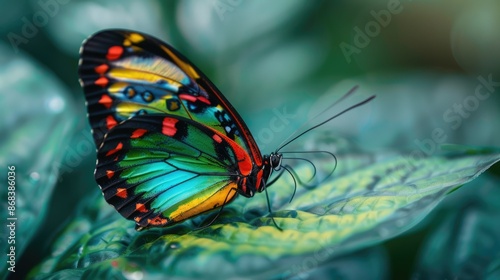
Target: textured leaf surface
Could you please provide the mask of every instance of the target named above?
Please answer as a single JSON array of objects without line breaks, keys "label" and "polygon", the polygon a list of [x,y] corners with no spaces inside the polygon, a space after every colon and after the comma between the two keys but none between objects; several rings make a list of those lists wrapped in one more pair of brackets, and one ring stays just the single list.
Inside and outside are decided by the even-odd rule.
[{"label": "textured leaf surface", "polygon": [[[277,277],[298,275],[309,269],[303,260],[309,256],[317,266],[342,254],[374,244],[401,233],[417,223],[451,191],[474,178],[500,159],[500,154],[484,154],[412,159],[404,156],[390,155],[376,157],[365,155],[346,155],[339,158],[339,168],[334,177],[310,190],[299,187],[292,203],[287,203],[294,188],[291,179],[286,177],[269,188],[275,220],[283,231],[274,227],[267,211],[264,193],[251,199],[240,198],[224,209],[224,213],[210,227],[200,230],[194,230],[205,222],[210,222],[214,217],[200,217],[174,227],[135,233],[132,224],[122,219],[98,197],[80,211],[85,214],[73,221],[62,234],[54,249],[53,256],[31,274],[41,273],[48,277],[64,276],[68,273],[78,273],[103,276],[124,277],[128,274],[138,273],[149,277],[171,275],[187,277],[244,276]],[[301,177],[306,177],[312,171],[305,165],[299,165],[296,170]],[[321,169],[329,170],[328,163],[323,163]]]}]

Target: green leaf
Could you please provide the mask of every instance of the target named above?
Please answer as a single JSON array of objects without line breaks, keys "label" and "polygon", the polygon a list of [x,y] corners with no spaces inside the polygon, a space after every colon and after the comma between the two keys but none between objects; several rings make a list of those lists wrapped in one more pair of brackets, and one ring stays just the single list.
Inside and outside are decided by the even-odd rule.
[{"label": "green leaf", "polygon": [[444,215],[439,220],[439,225],[432,233],[423,247],[414,276],[419,279],[453,279],[459,277],[464,277],[472,279],[498,279],[500,271],[500,225],[498,221],[500,214],[500,206],[498,202],[500,198],[500,188],[498,188],[498,180],[491,177],[485,176],[471,183],[471,188],[463,191],[451,199],[452,205],[443,211]]},{"label": "green leaf", "polygon": [[[64,277],[72,274],[126,278],[137,274],[151,279],[169,276],[216,278],[236,276],[257,278],[291,277],[303,274],[337,260],[343,255],[375,244],[402,233],[416,224],[430,212],[450,191],[473,179],[500,159],[500,154],[460,155],[433,157],[416,159],[399,155],[345,155],[339,156],[339,166],[333,177],[310,190],[299,186],[292,202],[288,204],[294,185],[290,177],[286,176],[268,189],[275,221],[283,230],[275,228],[268,212],[264,193],[250,199],[240,198],[226,207],[220,217],[207,228],[196,230],[199,226],[211,222],[216,213],[196,218],[170,228],[150,230],[138,233],[133,231],[133,223],[120,218],[111,207],[104,205],[103,199],[93,197],[87,201],[77,218],[69,224],[54,247],[52,255],[30,274],[40,279]],[[312,171],[308,164],[298,165],[295,170],[302,180],[306,180]],[[331,169],[332,163],[326,161],[319,165],[318,174]],[[78,225],[85,225],[85,231]],[[310,260],[306,265],[303,260]]]}]

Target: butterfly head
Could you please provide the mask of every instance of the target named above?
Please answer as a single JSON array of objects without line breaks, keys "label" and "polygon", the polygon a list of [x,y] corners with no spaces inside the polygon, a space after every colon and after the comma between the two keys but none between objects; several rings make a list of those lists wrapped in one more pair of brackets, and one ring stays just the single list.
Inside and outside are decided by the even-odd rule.
[{"label": "butterfly head", "polygon": [[238,189],[240,194],[246,197],[253,197],[256,192],[260,192],[264,191],[267,185],[267,182],[271,175],[273,171],[277,171],[281,169],[282,158],[282,154],[278,153],[272,153],[269,155],[265,155],[263,158],[263,165],[259,167],[260,166],[255,166],[251,173],[247,176],[240,179],[238,183]]},{"label": "butterfly head", "polygon": [[[282,159],[283,159],[282,154],[277,152],[272,152],[268,157],[268,159],[270,167],[271,168],[275,171],[279,171],[281,169]],[[270,173],[269,175],[271,175]]]},{"label": "butterfly head", "polygon": [[272,174],[273,171],[278,171],[281,169],[282,159],[282,154],[277,152],[272,152],[272,153],[263,157],[264,164],[262,169],[263,173],[261,182],[257,190],[258,192],[262,192],[265,188],[269,179]]}]

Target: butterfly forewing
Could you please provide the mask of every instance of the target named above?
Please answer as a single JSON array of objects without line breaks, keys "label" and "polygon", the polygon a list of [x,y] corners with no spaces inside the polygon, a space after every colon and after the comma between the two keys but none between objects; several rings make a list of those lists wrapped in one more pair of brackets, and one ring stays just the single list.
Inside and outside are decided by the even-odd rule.
[{"label": "butterfly forewing", "polygon": [[95,141],[98,148],[107,131],[122,121],[136,115],[166,113],[187,118],[213,128],[226,135],[248,150],[257,165],[261,165],[261,154],[253,138],[241,118],[231,105],[210,81],[206,78],[204,74],[173,48],[167,44],[148,35],[137,32],[122,30],[107,30],[98,33],[87,39],[82,48],[79,74],[86,97],[89,117],[92,127]]}]

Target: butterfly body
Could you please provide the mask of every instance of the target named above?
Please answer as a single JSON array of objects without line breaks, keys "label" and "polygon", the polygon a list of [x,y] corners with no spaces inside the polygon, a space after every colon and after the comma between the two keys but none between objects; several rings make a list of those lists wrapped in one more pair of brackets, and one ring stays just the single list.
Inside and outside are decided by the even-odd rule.
[{"label": "butterfly body", "polygon": [[86,96],[89,119],[95,143],[98,150],[95,177],[107,201],[125,218],[135,221],[137,230],[153,227],[168,226],[223,206],[231,201],[239,194],[249,198],[266,189],[266,183],[273,171],[280,168],[282,156],[278,153],[262,156],[254,139],[242,119],[232,106],[203,73],[172,47],[152,37],[138,32],[123,30],[106,30],[95,34],[85,41],[82,47],[79,69],[80,81]]}]

